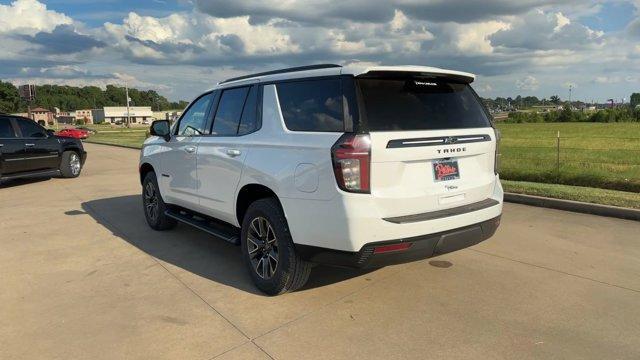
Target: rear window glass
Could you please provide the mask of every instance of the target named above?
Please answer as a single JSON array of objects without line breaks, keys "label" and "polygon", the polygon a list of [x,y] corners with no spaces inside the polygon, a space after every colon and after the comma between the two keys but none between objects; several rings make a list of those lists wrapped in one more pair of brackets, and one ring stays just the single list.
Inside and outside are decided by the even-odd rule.
[{"label": "rear window glass", "polygon": [[281,83],[277,84],[278,97],[286,126],[290,130],[297,131],[342,132],[344,129],[341,81],[337,79],[311,80]]},{"label": "rear window glass", "polygon": [[358,79],[366,111],[368,127],[370,131],[396,131],[450,129],[490,127],[490,122],[482,106],[468,84],[459,83],[436,79]]}]

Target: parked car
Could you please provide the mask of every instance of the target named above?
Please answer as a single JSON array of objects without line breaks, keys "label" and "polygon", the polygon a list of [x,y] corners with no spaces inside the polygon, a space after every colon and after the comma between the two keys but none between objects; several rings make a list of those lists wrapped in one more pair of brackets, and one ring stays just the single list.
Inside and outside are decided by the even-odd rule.
[{"label": "parked car", "polygon": [[305,285],[313,263],[361,268],[382,266],[427,258],[465,248],[491,237],[498,227],[502,210],[503,193],[498,174],[498,132],[493,127],[488,112],[470,85],[475,76],[464,72],[417,66],[371,67],[367,68],[316,65],[244,76],[227,80],[196,98],[172,128],[166,120],[155,121],[141,151],[140,177],[146,222],[155,230],[168,230],[180,222],[191,225],[240,246],[246,267],[258,288],[271,295],[292,291]]},{"label": "parked car", "polygon": [[79,126],[75,128],[81,130],[88,132],[86,133],[93,135],[98,133],[99,132],[95,129],[90,128],[83,126]]},{"label": "parked car", "polygon": [[66,137],[60,137],[29,119],[16,116],[0,115],[0,181],[18,178],[30,177],[53,176],[59,175],[68,178],[79,177],[87,155],[80,140]]},{"label": "parked car", "polygon": [[68,128],[60,130],[55,134],[62,137],[69,137],[77,139],[85,139],[89,137],[88,132],[84,130],[76,128]]}]

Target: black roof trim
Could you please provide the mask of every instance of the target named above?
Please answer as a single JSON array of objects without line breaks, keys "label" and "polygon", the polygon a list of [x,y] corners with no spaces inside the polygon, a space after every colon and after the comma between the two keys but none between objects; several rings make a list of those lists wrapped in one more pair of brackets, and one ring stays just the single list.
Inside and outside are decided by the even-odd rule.
[{"label": "black roof trim", "polygon": [[342,67],[341,65],[333,64],[318,64],[314,65],[302,66],[282,69],[264,72],[247,75],[231,78],[220,82],[220,84],[256,77],[261,76],[271,75],[285,73],[301,71],[313,70],[331,68]]}]

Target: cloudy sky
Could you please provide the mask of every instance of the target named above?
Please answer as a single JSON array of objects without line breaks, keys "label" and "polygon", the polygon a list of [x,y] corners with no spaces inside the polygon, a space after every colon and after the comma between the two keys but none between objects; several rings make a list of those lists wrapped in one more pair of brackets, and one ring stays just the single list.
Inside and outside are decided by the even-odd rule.
[{"label": "cloudy sky", "polygon": [[189,99],[227,77],[283,67],[317,63],[350,63],[431,65],[473,72],[479,76],[475,88],[484,97],[527,95],[546,97],[556,94],[567,99],[570,84],[574,89],[573,99],[604,101],[609,98],[628,99],[631,92],[640,92],[640,0],[395,0],[387,1],[361,0],[76,0],[0,0],[0,79],[18,84],[31,83],[49,83],[79,85],[129,84],[141,88],[152,88],[174,100]]}]

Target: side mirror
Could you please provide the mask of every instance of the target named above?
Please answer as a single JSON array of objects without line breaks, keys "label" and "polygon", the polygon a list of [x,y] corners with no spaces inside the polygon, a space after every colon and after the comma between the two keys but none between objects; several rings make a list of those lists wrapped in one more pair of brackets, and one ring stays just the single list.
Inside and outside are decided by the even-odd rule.
[{"label": "side mirror", "polygon": [[150,129],[150,135],[154,136],[158,136],[163,138],[166,140],[164,141],[169,141],[171,136],[170,135],[170,125],[169,121],[165,120],[157,120],[152,122]]},{"label": "side mirror", "polygon": [[53,136],[55,135],[55,131],[51,129],[47,129],[46,132],[48,136]]}]

